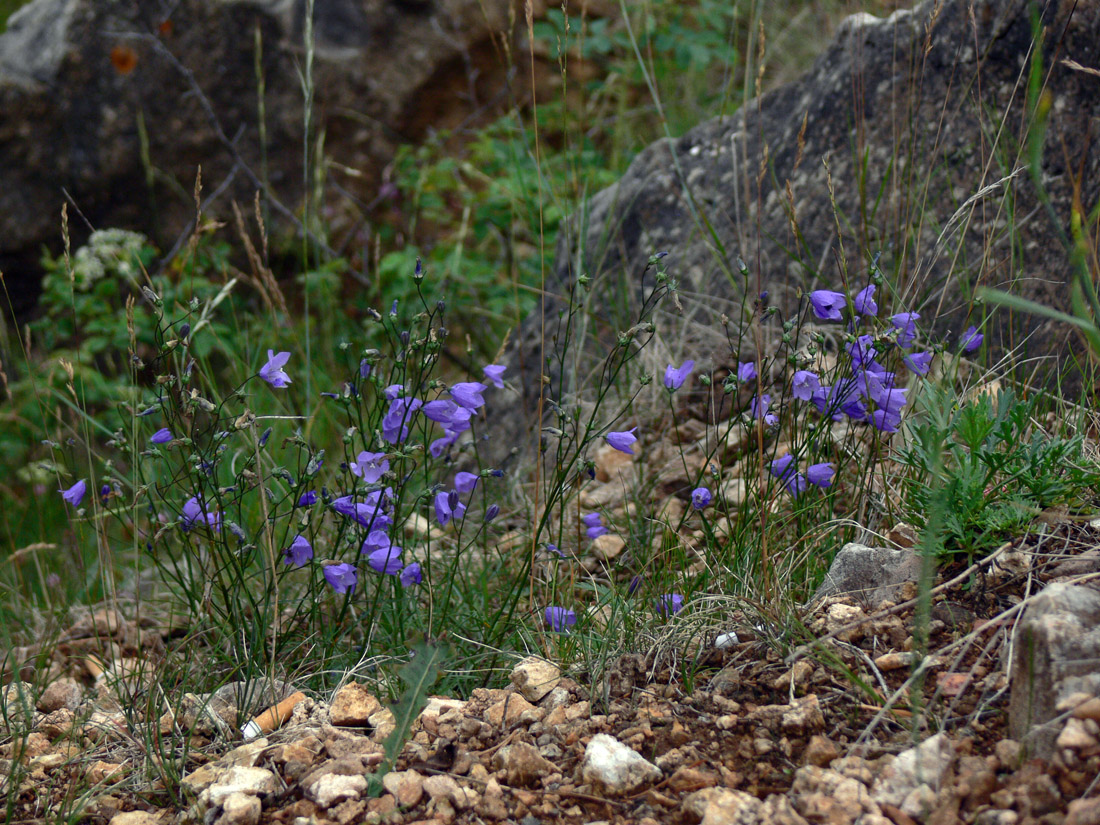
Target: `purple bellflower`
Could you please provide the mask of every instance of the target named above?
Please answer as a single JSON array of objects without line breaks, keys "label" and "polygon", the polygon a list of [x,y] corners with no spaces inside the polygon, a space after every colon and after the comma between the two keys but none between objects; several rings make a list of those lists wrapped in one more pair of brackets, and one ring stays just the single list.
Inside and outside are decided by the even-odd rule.
[{"label": "purple bellflower", "polygon": [[467,472],[460,472],[455,475],[454,482],[454,487],[459,493],[464,495],[472,492],[480,479],[478,475]]},{"label": "purple bellflower", "polygon": [[294,539],[289,547],[284,550],[284,560],[285,564],[300,567],[304,565],[313,558],[313,548],[307,539],[301,535],[297,535]]},{"label": "purple bellflower", "polygon": [[971,353],[980,347],[984,339],[984,335],[978,332],[975,326],[970,326],[964,331],[960,337],[960,348],[963,353],[967,354]]},{"label": "purple bellflower", "polygon": [[506,366],[491,364],[483,367],[483,373],[486,379],[495,386],[500,389],[504,389],[503,374],[506,370]]},{"label": "purple bellflower", "polygon": [[896,339],[899,346],[903,348],[907,348],[914,342],[917,332],[916,321],[920,318],[920,314],[916,312],[907,312],[893,315],[889,319],[891,323],[898,331]]},{"label": "purple bellflower", "polygon": [[453,490],[447,492],[441,491],[436,494],[434,501],[434,506],[437,520],[441,528],[452,520],[461,520],[467,509],[459,498],[457,491]]},{"label": "purple bellflower", "polygon": [[150,443],[158,445],[170,442],[173,438],[172,432],[167,428],[161,428],[151,436]]},{"label": "purple bellflower", "polygon": [[455,402],[447,399],[439,399],[425,403],[421,408],[421,412],[429,419],[446,427],[450,424],[455,413],[459,408]]},{"label": "purple bellflower", "polygon": [[750,414],[754,419],[763,417],[767,415],[771,399],[770,394],[765,393],[761,395],[752,397],[749,407]]},{"label": "purple bellflower", "polygon": [[681,387],[688,376],[694,369],[695,362],[689,359],[683,362],[681,366],[677,368],[670,364],[666,368],[664,376],[664,384],[669,391],[676,391]]},{"label": "purple bellflower", "polygon": [[691,494],[691,503],[694,509],[701,510],[709,506],[713,499],[711,492],[705,487],[698,487],[693,490]]},{"label": "purple bellflower", "polygon": [[211,514],[198,497],[192,497],[183,505],[180,521],[181,526],[185,531],[190,529],[197,523],[201,521],[219,531],[221,523],[221,512]]},{"label": "purple bellflower", "polygon": [[404,566],[401,560],[402,547],[391,545],[376,550],[368,555],[368,565],[377,572],[384,575],[398,575],[402,570]]},{"label": "purple bellflower", "polygon": [[360,552],[365,555],[369,555],[381,550],[389,548],[392,543],[385,531],[376,529],[371,531],[362,544]]},{"label": "purple bellflower", "polygon": [[927,375],[933,355],[933,352],[923,352],[919,353],[910,353],[903,356],[903,360],[908,369],[912,372],[922,376]]},{"label": "purple bellflower", "polygon": [[741,383],[747,383],[757,377],[757,370],[754,362],[740,362],[737,371],[737,380]]},{"label": "purple bellflower", "polygon": [[362,451],[358,455],[355,461],[348,467],[354,476],[363,478],[366,483],[371,484],[378,482],[389,469],[390,463],[385,457],[385,453]]},{"label": "purple bellflower", "polygon": [[808,467],[806,473],[806,477],[809,483],[821,488],[826,488],[831,486],[835,471],[831,463],[818,463]]},{"label": "purple bellflower", "polygon": [[409,423],[423,404],[422,400],[414,398],[398,397],[391,400],[390,406],[382,421],[382,436],[388,443],[400,443],[407,439],[409,434]]},{"label": "purple bellflower", "polygon": [[433,440],[429,446],[430,454],[435,458],[440,458],[448,448],[456,442],[460,434],[459,432],[448,429],[444,437]]},{"label": "purple bellflower", "polygon": [[878,307],[873,297],[876,289],[876,285],[870,284],[858,293],[853,300],[853,306],[858,314],[872,316],[877,315]]},{"label": "purple bellflower", "polygon": [[333,500],[331,505],[334,510],[342,515],[349,517],[370,530],[385,530],[393,524],[390,516],[383,512],[380,491],[376,491],[367,495],[365,502],[355,502],[350,494]]},{"label": "purple bellflower", "polygon": [[586,527],[586,534],[589,539],[595,539],[609,532],[607,528],[602,523],[601,517],[599,513],[589,513],[581,518]]},{"label": "purple bellflower", "polygon": [[323,571],[325,579],[337,594],[343,594],[347,592],[354,592],[357,581],[357,569],[352,565],[347,563],[325,564]]},{"label": "purple bellflower", "polygon": [[853,342],[845,346],[851,357],[853,366],[857,368],[866,369],[873,369],[877,366],[874,361],[876,354],[877,354],[873,344],[873,336],[868,334],[860,336]]},{"label": "purple bellflower", "polygon": [[794,456],[788,453],[781,457],[772,461],[769,466],[769,470],[772,475],[785,483],[789,482],[796,470],[795,461]]},{"label": "purple bellflower", "polygon": [[453,385],[450,389],[450,393],[454,401],[460,406],[474,411],[485,404],[481,394],[487,389],[486,385],[479,382],[463,382]]},{"label": "purple bellflower", "polygon": [[786,489],[792,498],[796,498],[809,487],[809,482],[807,476],[798,471],[786,484]]},{"label": "purple bellflower", "polygon": [[259,371],[259,377],[268,383],[274,388],[284,388],[291,383],[291,379],[283,369],[290,357],[290,352],[281,352],[276,354],[269,348],[267,361]]},{"label": "purple bellflower", "polygon": [[558,606],[550,606],[545,609],[544,614],[545,622],[551,631],[559,633],[565,633],[569,632],[569,628],[575,625],[577,621],[577,615],[573,610]]},{"label": "purple bellflower", "polygon": [[638,427],[634,427],[627,431],[609,432],[605,437],[608,444],[618,451],[629,454],[634,455],[631,445],[637,441],[637,437],[633,434]]},{"label": "purple bellflower", "polygon": [[65,502],[74,507],[79,507],[87,489],[87,484],[84,479],[79,480],[66,490],[59,490]]},{"label": "purple bellflower", "polygon": [[842,293],[826,290],[816,290],[809,294],[812,309],[816,317],[821,320],[836,321],[842,320],[842,311],[847,305],[847,297]]},{"label": "purple bellflower", "polygon": [[414,585],[419,585],[422,581],[423,577],[419,563],[413,562],[408,565],[401,570],[399,579],[402,587],[407,588]]},{"label": "purple bellflower", "polygon": [[803,401],[810,401],[821,388],[820,378],[814,373],[806,370],[799,370],[794,373],[791,384],[792,396],[796,399]]},{"label": "purple bellflower", "polygon": [[667,617],[676,614],[682,610],[684,600],[682,594],[672,593],[658,596],[656,605],[658,613]]}]

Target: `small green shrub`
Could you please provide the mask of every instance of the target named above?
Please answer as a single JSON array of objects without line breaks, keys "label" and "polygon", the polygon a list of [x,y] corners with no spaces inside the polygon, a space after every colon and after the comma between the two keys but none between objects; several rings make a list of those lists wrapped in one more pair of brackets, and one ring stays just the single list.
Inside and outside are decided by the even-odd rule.
[{"label": "small green shrub", "polygon": [[943,520],[941,552],[947,556],[964,555],[971,559],[987,555],[1007,537],[1017,534],[1045,509],[1056,506],[1079,507],[1095,503],[1100,467],[1084,453],[1085,439],[1080,433],[1067,437],[1048,434],[1034,421],[1039,398],[1024,401],[1008,388],[995,394],[983,393],[958,405],[953,394],[942,390],[924,395],[925,418],[913,426],[911,442],[898,456],[907,470],[904,483],[907,517],[922,528],[935,496],[942,499]]}]

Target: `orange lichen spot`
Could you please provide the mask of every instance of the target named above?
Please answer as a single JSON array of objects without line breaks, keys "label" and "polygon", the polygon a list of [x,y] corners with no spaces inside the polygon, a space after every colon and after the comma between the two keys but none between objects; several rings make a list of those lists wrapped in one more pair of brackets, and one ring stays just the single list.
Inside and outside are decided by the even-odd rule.
[{"label": "orange lichen spot", "polygon": [[173,32],[173,21],[170,19],[166,19],[158,24],[157,29],[159,35],[166,38],[170,36]]},{"label": "orange lichen spot", "polygon": [[137,65],[137,54],[133,49],[127,46],[117,45],[111,49],[110,58],[112,65],[119,74],[126,75],[131,73]]}]

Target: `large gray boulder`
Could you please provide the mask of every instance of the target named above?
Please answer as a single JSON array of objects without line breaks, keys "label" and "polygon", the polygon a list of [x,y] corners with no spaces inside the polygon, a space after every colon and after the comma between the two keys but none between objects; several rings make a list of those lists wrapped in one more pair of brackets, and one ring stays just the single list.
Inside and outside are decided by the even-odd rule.
[{"label": "large gray boulder", "polygon": [[1013,635],[1009,713],[1010,736],[1025,745],[1029,755],[1047,759],[1052,756],[1056,739],[1066,720],[1058,712],[1058,703],[1076,694],[1100,696],[1100,591],[1087,586],[1056,583],[1047,586],[1026,609]]},{"label": "large gray boulder", "polygon": [[[143,231],[167,250],[194,213],[193,192],[197,168],[202,165],[205,194],[230,182],[222,198],[236,197],[248,215],[266,163],[269,192],[293,214],[301,205],[303,138],[304,0],[185,0],[169,4],[123,0],[35,0],[12,16],[0,37],[0,268],[19,310],[31,304],[38,284],[37,260],[44,243],[60,248],[60,209],[68,192],[74,244],[86,235],[85,219],[96,228],[121,227]],[[341,203],[351,211],[377,197],[382,172],[400,142],[420,140],[429,128],[452,126],[477,106],[472,91],[484,102],[500,89],[504,70],[494,38],[512,36],[511,0],[315,0],[315,116],[311,135],[324,134],[328,206]],[[262,50],[266,144],[262,146],[256,47]],[[232,215],[223,199],[218,215]],[[269,203],[269,214],[280,218],[280,211]]]},{"label": "large gray boulder", "polygon": [[[863,13],[848,19],[805,77],[754,99],[734,114],[703,123],[679,138],[657,141],[638,155],[619,183],[595,195],[562,232],[544,304],[513,338],[512,365],[522,373],[520,412],[503,416],[518,429],[498,444],[527,444],[542,386],[556,400],[567,397],[597,373],[588,362],[572,361],[563,381],[540,382],[544,318],[547,353],[561,346],[563,297],[582,273],[592,278],[585,324],[605,341],[627,325],[653,285],[653,269],[643,276],[649,256],[666,250],[668,272],[680,280],[687,325],[670,313],[666,336],[688,355],[714,368],[725,345],[718,314],[732,318],[734,334],[761,289],[787,314],[797,307],[797,287],[841,289],[845,273],[853,285],[863,285],[871,256],[881,251],[881,267],[896,292],[892,311],[916,310],[950,346],[968,323],[983,323],[981,307],[968,317],[974,286],[992,285],[1065,310],[1072,264],[1065,248],[1076,190],[1086,213],[1100,198],[1100,76],[1100,4],[1021,0],[929,1],[881,20]],[[1031,315],[1001,311],[985,333],[994,354],[1016,350],[1017,360],[1041,356],[1065,371],[1079,342],[1069,330]],[[1048,117],[1045,133],[1036,127],[1028,80],[1034,65]],[[1040,153],[1039,174],[1051,208],[1044,206],[1027,166],[1033,135]],[[747,262],[747,279],[739,272],[738,257]]]}]

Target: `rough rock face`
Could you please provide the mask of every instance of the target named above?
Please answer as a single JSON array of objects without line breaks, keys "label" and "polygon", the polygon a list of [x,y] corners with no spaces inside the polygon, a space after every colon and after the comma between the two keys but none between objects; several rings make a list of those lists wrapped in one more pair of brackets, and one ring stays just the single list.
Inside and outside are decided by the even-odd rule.
[{"label": "rough rock face", "polygon": [[[201,163],[206,194],[232,177],[231,195],[249,206],[262,176],[257,47],[262,47],[267,164],[272,192],[294,211],[300,199],[304,99],[298,74],[305,61],[302,33],[305,3],[286,0],[185,0],[170,5],[129,1],[107,3],[84,0],[36,0],[12,16],[0,42],[0,266],[18,304],[25,306],[36,292],[35,266],[43,243],[58,244],[64,189],[94,227],[123,226],[146,232],[166,249],[195,212],[192,196],[197,168]],[[500,75],[493,37],[509,30],[509,0],[316,0],[314,20],[315,137],[323,129],[327,157],[362,176],[351,176],[329,169],[329,181],[370,202],[397,143],[419,139],[429,127],[451,126],[472,108],[454,92],[475,90],[483,102],[496,90]],[[78,239],[86,229],[70,205],[71,228]],[[143,133],[148,139],[147,164],[142,160]]]},{"label": "rough rock face", "polygon": [[905,582],[919,580],[921,573],[921,557],[914,550],[879,547],[870,547],[853,542],[845,545],[835,557],[821,585],[814,595],[814,600],[840,594],[849,594],[868,602],[874,608],[886,600],[897,601]]},{"label": "rough rock face", "polygon": [[[1069,230],[1075,180],[1086,212],[1100,196],[1100,155],[1095,134],[1100,105],[1097,77],[1080,69],[1100,65],[1100,5],[1040,2],[1044,41],[1037,50],[1050,118],[1041,145],[1041,176],[1054,210],[1041,207],[1027,167],[1027,140],[1035,130],[1027,93],[1035,4],[1024,0],[978,0],[973,3],[930,2],[883,19],[858,14],[848,19],[808,74],[743,106],[736,114],[703,123],[679,138],[659,141],[640,153],[619,183],[595,195],[562,235],[545,305],[547,349],[552,351],[564,294],[581,273],[591,277],[592,325],[616,332],[631,323],[613,310],[632,301],[634,313],[654,281],[642,272],[650,255],[666,250],[668,273],[680,280],[685,314],[696,323],[668,323],[687,358],[707,355],[689,327],[718,327],[719,312],[738,320],[744,291],[770,290],[772,302],[788,314],[796,308],[795,287],[842,289],[842,272],[864,279],[872,254],[882,252],[880,266],[907,309],[936,320],[935,333],[951,342],[968,323],[982,323],[980,314],[965,317],[974,285],[991,285],[1066,309],[1071,265],[1060,237]],[[1065,341],[1077,341],[1067,329],[1025,314],[1001,312],[986,331],[986,343],[1000,354],[1019,346],[1030,332],[1026,355],[1063,353]],[[537,404],[542,319],[536,311],[516,337],[512,363],[526,374],[520,381],[528,424]],[[554,374],[553,398],[568,397],[571,386],[560,387]],[[497,444],[524,443],[530,438],[503,438]],[[738,257],[747,262],[748,280],[739,272]],[[588,366],[576,366],[580,387]]]},{"label": "rough rock face", "polygon": [[1009,713],[1010,730],[1014,738],[1025,744],[1031,754],[1047,759],[1052,755],[1062,719],[1060,703],[1078,694],[1088,696],[1100,691],[1100,675],[1095,664],[1100,657],[1100,593],[1087,586],[1056,583],[1047,586],[1028,607],[1016,631],[1013,642],[1012,685]]}]

